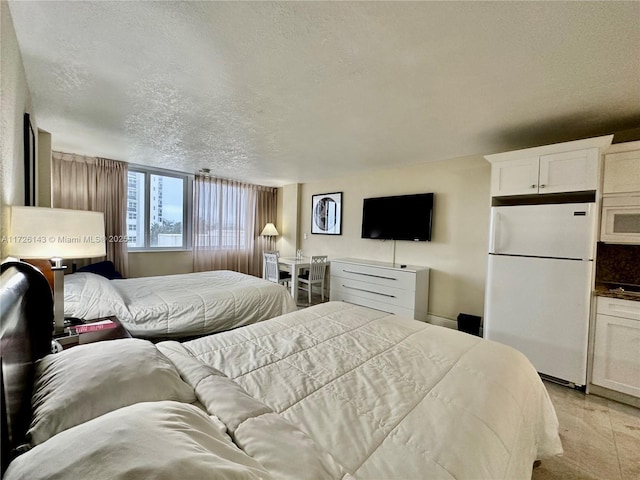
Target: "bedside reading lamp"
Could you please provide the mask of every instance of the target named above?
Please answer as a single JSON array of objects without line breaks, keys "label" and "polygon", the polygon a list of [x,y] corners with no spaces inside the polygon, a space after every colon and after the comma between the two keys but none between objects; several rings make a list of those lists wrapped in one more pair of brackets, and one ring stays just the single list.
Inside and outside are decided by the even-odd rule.
[{"label": "bedside reading lamp", "polygon": [[11,206],[10,211],[9,239],[7,251],[8,255],[24,259],[49,259],[54,273],[54,334],[62,333],[64,329],[64,271],[66,267],[62,265],[62,259],[74,259],[100,257],[106,256],[104,217],[103,212],[97,212],[52,208]]},{"label": "bedside reading lamp", "polygon": [[278,236],[279,234],[274,224],[272,223],[267,223],[263,229],[260,235],[263,236],[269,237],[274,236]]}]

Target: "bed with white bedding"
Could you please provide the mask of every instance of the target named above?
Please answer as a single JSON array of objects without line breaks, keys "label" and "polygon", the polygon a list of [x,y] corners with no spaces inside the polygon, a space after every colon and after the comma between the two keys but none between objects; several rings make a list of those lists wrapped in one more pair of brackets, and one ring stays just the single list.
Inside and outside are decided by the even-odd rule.
[{"label": "bed with white bedding", "polygon": [[295,303],[289,293],[283,286],[255,277],[232,271],[210,271],[186,274],[111,280],[92,273],[77,273],[65,276],[64,303],[66,316],[88,319],[98,318],[110,315],[116,315],[128,331],[135,337],[148,338],[176,338],[202,335],[227,330],[257,322],[297,310]]},{"label": "bed with white bedding", "polygon": [[[234,330],[185,342],[167,341],[155,344],[139,339],[123,339],[78,346],[58,354],[43,355],[45,341],[29,338],[15,320],[15,316],[31,317],[27,330],[42,336],[41,319],[51,325],[51,300],[20,311],[27,302],[7,298],[21,293],[13,276],[0,291],[2,307],[11,314],[2,317],[3,401],[8,407],[9,441],[3,426],[3,445],[21,446],[16,452],[2,480],[75,479],[265,479],[290,480],[353,479],[530,479],[534,460],[562,453],[555,412],[542,382],[525,357],[509,347],[455,331],[340,302],[327,303]],[[21,389],[29,393],[26,423],[15,420],[16,401]],[[34,361],[26,363],[16,342],[37,346]],[[23,378],[33,378],[17,389],[15,365],[33,370]],[[25,423],[24,433],[16,428]]]},{"label": "bed with white bedding", "polygon": [[[545,388],[535,370],[523,355],[509,347],[452,330],[341,302],[330,302],[245,328],[183,343],[163,342],[157,346],[176,366],[185,379],[189,377],[196,361],[219,370],[237,386],[303,431],[355,478],[370,479],[467,478],[471,479],[530,478],[533,461],[540,457],[562,453],[557,419]],[[252,412],[232,407],[228,417],[218,409],[221,387],[218,381],[204,381],[204,374],[189,378],[201,403],[224,421],[234,425]]]}]

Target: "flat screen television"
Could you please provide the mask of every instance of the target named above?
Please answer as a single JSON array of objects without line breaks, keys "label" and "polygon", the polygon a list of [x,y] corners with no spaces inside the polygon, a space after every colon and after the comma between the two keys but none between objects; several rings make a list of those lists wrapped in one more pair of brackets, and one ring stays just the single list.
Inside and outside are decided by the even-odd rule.
[{"label": "flat screen television", "polygon": [[369,198],[364,199],[363,207],[362,238],[376,239],[423,241],[431,241],[432,231],[434,193],[429,193],[422,194]]}]

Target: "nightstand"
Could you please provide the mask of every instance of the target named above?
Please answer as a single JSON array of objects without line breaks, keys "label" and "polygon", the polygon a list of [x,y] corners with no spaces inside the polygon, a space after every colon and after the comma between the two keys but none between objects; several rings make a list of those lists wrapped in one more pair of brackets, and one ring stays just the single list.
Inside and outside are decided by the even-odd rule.
[{"label": "nightstand", "polygon": [[84,325],[89,325],[92,323],[108,320],[116,324],[116,327],[78,334],[74,333],[74,327],[65,328],[65,333],[58,335],[54,335],[54,339],[65,349],[71,348],[75,346],[108,340],[131,338],[130,334],[123,326],[116,316],[109,316],[107,317],[93,319],[85,321]]}]

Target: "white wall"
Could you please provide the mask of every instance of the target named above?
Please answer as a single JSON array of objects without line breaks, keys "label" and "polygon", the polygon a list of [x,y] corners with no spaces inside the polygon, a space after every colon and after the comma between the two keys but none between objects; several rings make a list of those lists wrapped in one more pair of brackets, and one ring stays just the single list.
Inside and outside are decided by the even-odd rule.
[{"label": "white wall", "polygon": [[298,248],[299,226],[299,206],[300,184],[291,184],[278,189],[277,196],[277,222],[276,226],[280,234],[276,242],[276,247],[282,256],[293,256]]},{"label": "white wall", "polygon": [[[411,167],[370,172],[355,176],[305,184],[301,186],[299,236],[299,244],[305,255],[326,254],[331,258],[350,257],[393,262],[393,241],[361,239],[362,201],[366,197],[435,192],[433,236],[431,242],[396,241],[395,262],[431,267],[429,302],[429,313],[454,320],[460,312],[483,316],[490,207],[490,165],[482,156],[472,156],[463,158],[419,165]],[[310,233],[311,196],[316,193],[343,192],[343,234],[339,236],[315,235]]]},{"label": "white wall", "polygon": [[[31,98],[9,8],[7,1],[1,1],[0,7],[0,168],[0,238],[8,233],[8,218],[7,205],[24,205],[24,175],[23,116],[26,111],[32,113],[31,119],[34,131],[37,131],[36,120],[31,109]],[[2,242],[1,247],[0,258],[5,258],[6,243]]]}]

